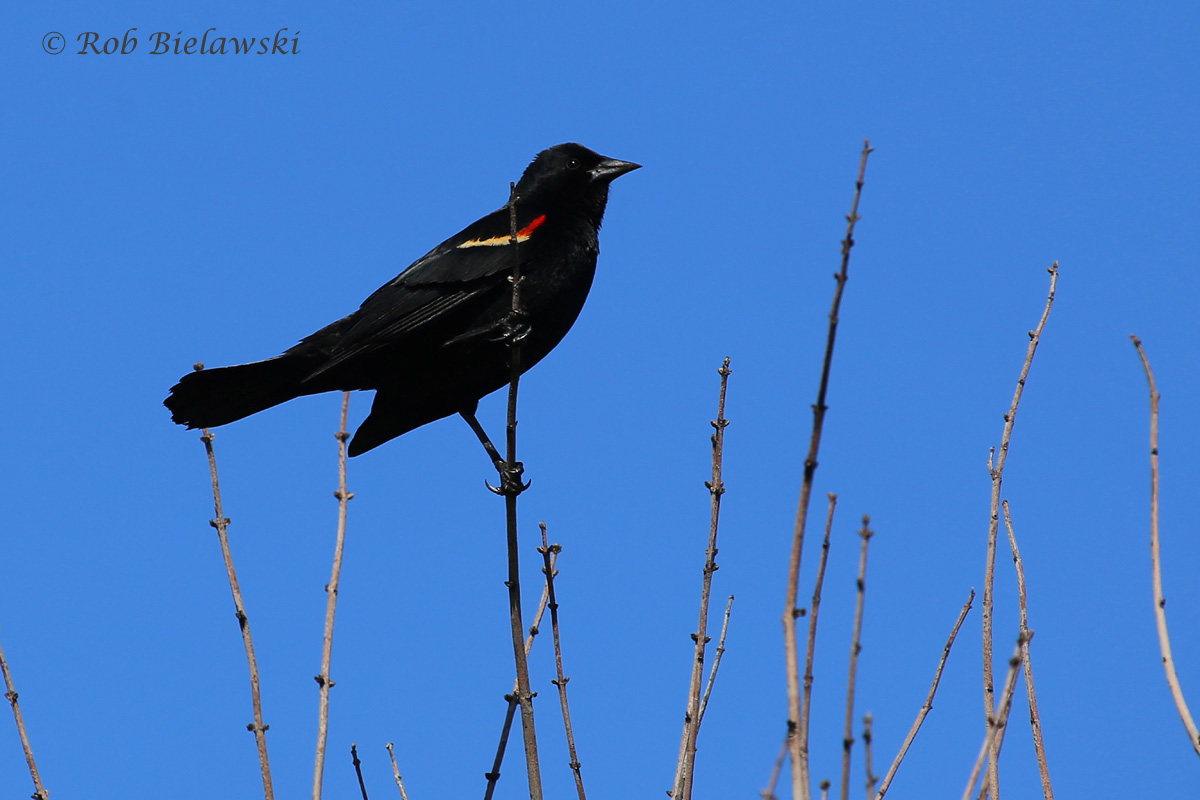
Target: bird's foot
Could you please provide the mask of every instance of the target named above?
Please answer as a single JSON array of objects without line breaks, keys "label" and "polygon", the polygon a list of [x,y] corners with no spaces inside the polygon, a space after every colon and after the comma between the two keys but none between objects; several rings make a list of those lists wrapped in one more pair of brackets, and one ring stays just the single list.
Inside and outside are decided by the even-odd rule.
[{"label": "bird's foot", "polygon": [[497,461],[496,467],[500,477],[500,487],[493,486],[489,483],[486,484],[489,490],[498,495],[515,497],[530,487],[532,481],[521,481],[524,469],[522,462],[515,462],[511,468],[506,461]]},{"label": "bird's foot", "polygon": [[528,314],[521,310],[511,310],[506,315],[496,326],[494,335],[489,339],[494,342],[502,342],[510,346],[521,343],[530,333],[532,329],[528,320]]}]

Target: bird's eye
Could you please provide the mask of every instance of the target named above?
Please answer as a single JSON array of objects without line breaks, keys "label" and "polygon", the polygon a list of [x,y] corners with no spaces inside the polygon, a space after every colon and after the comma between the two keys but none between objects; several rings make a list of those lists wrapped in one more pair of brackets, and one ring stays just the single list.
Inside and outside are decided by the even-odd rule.
[{"label": "bird's eye", "polygon": [[572,158],[568,161],[566,165],[568,169],[574,170],[580,168],[580,160]]}]

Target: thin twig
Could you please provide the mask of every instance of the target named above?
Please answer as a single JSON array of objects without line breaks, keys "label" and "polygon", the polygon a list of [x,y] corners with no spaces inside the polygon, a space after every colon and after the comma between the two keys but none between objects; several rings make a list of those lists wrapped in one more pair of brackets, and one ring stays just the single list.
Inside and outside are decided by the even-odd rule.
[{"label": "thin twig", "polygon": [[724,614],[721,631],[710,672],[701,703],[698,718],[698,725],[702,724],[715,681],[721,660],[725,651],[725,643],[728,630],[734,596],[730,595],[727,601],[727,606]]},{"label": "thin twig", "polygon": [[872,745],[873,741],[872,727],[873,723],[873,717],[869,712],[864,715],[862,736],[864,744],[864,751],[866,782],[866,800],[873,800],[875,793],[875,788],[879,780],[873,771]]},{"label": "thin twig", "polygon": [[5,697],[9,702],[12,709],[27,764],[35,789],[33,800],[48,800],[49,796],[42,783],[29,740],[27,732],[19,706],[18,697],[4,653],[0,647],[0,672],[2,672],[6,690]]},{"label": "thin twig", "polygon": [[850,775],[851,751],[854,740],[852,731],[854,698],[856,686],[857,665],[858,657],[861,652],[861,631],[865,600],[865,581],[869,541],[874,533],[869,527],[870,518],[865,514],[862,519],[863,526],[859,532],[862,542],[858,576],[856,584],[857,596],[853,634],[848,671],[846,709],[843,744],[843,759],[840,796],[842,800],[848,800]]},{"label": "thin twig", "polygon": [[393,772],[394,778],[401,795],[401,800],[408,800],[407,793],[400,773],[398,768],[394,751],[394,745],[391,741],[386,744],[389,755]]},{"label": "thin twig", "polygon": [[357,753],[356,744],[352,742],[351,749],[352,761],[356,774],[362,798],[362,800],[368,800],[368,795],[361,769],[361,762]]},{"label": "thin twig", "polygon": [[1033,738],[1045,800],[1053,800],[1053,793],[1045,751],[1042,728],[1038,708],[1029,644],[1031,633],[1028,626],[1026,588],[1023,565],[1012,524],[1009,503],[1006,499],[1002,503],[1006,529],[1014,561],[1018,585],[1020,621],[1020,640],[1022,648],[1022,657]]},{"label": "thin twig", "polygon": [[1155,618],[1163,665],[1167,682],[1177,709],[1194,749],[1200,756],[1200,733],[1185,700],[1172,653],[1165,611],[1166,602],[1162,585],[1159,526],[1159,457],[1158,442],[1159,396],[1157,391],[1155,379],[1147,356],[1139,339],[1131,336],[1143,365],[1149,383],[1151,419],[1150,430],[1151,492],[1151,551]]},{"label": "thin twig", "polygon": [[[241,631],[249,668],[254,722],[246,727],[255,735],[263,784],[265,800],[273,800],[274,796],[266,743],[265,734],[269,727],[263,721],[258,667],[249,624],[236,573],[229,543],[227,531],[230,520],[223,513],[215,454],[213,446],[214,434],[204,427],[201,438],[205,446],[210,472],[216,518],[209,523],[217,532],[235,606],[235,611]],[[197,364],[197,369],[203,369],[203,364]]]},{"label": "thin twig", "polygon": [[697,742],[701,719],[701,695],[704,676],[704,662],[706,647],[709,640],[707,633],[708,610],[713,573],[718,569],[715,559],[718,552],[717,543],[721,498],[726,490],[722,478],[724,432],[729,423],[724,414],[728,378],[731,373],[729,356],[725,358],[718,371],[720,382],[717,418],[710,423],[714,429],[711,439],[712,449],[712,467],[711,480],[704,483],[710,494],[710,528],[702,580],[702,587],[697,632],[692,636],[694,643],[694,657],[679,756],[672,794],[674,800],[690,800],[694,775]]},{"label": "thin twig", "polygon": [[[512,693],[505,696],[507,708],[492,767],[485,777],[488,781],[485,790],[484,800],[491,800],[500,776],[500,771],[506,751],[507,744],[518,705],[515,695],[517,688],[515,679]],[[535,637],[539,633],[541,621],[549,601],[548,589],[544,585],[539,605],[524,645],[526,657],[530,654]],[[553,571],[557,558],[557,553],[552,553],[551,567]]]},{"label": "thin twig", "polygon": [[[1007,723],[1010,714],[1015,693],[1016,682],[1022,673],[1020,656],[1021,644],[1019,640],[1014,654],[1010,659],[1009,673],[1006,678],[1005,691],[1001,699],[1002,708],[998,716],[998,727],[995,733],[995,749],[997,760],[999,759],[1008,728]],[[982,800],[989,795],[990,786],[985,776],[976,800]]]},{"label": "thin twig", "polygon": [[811,795],[807,757],[800,752],[800,742],[796,732],[800,725],[801,697],[796,628],[796,620],[801,613],[796,605],[804,534],[824,419],[827,408],[825,403],[839,318],[840,303],[848,276],[848,267],[855,225],[859,218],[857,211],[863,186],[867,159],[872,150],[867,139],[863,147],[851,211],[847,216],[847,232],[842,244],[841,269],[835,275],[836,287],[829,317],[829,326],[817,399],[813,407],[813,425],[809,448],[804,465],[804,472],[794,528],[783,622],[787,681],[789,748],[791,762],[792,794],[794,800],[809,800]]},{"label": "thin twig", "polygon": [[313,799],[321,799],[328,726],[329,695],[333,682],[330,675],[334,624],[345,538],[348,504],[354,495],[347,490],[347,464],[346,443],[349,437],[346,429],[350,391],[343,393],[339,429],[335,436],[338,442],[338,467],[339,485],[334,494],[338,501],[338,513],[334,555],[330,581],[326,586],[327,600],[322,653],[321,672],[315,679],[319,687],[319,715],[313,786]]},{"label": "thin twig", "polygon": [[945,645],[927,698],[891,766],[885,776],[875,796],[876,800],[882,800],[911,744],[914,740],[925,718],[931,709],[944,667],[959,630],[972,606],[976,594],[973,588],[966,602],[961,610]]},{"label": "thin twig", "polygon": [[778,755],[773,767],[767,786],[759,792],[760,796],[763,800],[778,800],[775,790],[782,768],[784,762],[789,752],[789,737],[785,736]]},{"label": "thin twig", "polygon": [[553,583],[556,573],[552,556],[561,552],[561,546],[557,544],[552,545],[548,543],[546,525],[544,521],[539,523],[542,539],[542,546],[538,549],[544,560],[545,588],[551,615],[552,633],[555,655],[557,677],[553,682],[558,690],[570,760],[569,765],[573,772],[579,800],[587,800],[581,776],[581,764],[578,759],[569,709],[566,684],[571,680],[564,674],[561,650],[558,617],[558,608]]},{"label": "thin twig", "polygon": [[806,764],[808,755],[810,724],[811,696],[814,677],[813,669],[815,653],[815,643],[823,586],[823,582],[830,550],[831,534],[837,500],[837,495],[829,492],[828,497],[829,502],[820,558],[809,617],[806,652],[802,710],[799,719],[799,727],[796,735],[799,740],[799,747]]},{"label": "thin twig", "polygon": [[828,793],[832,783],[828,780],[822,780],[820,784],[821,796],[821,800],[828,800]]},{"label": "thin twig", "polygon": [[[1017,410],[1040,338],[1053,304],[1058,276],[1058,263],[1056,260],[1049,269],[1050,283],[1046,304],[1036,329],[1029,332],[1029,345],[1008,413],[1004,417],[1005,423],[998,453],[994,449],[987,460],[992,484],[988,542],[982,610],[983,644],[983,676],[986,726],[990,728],[995,722],[994,684],[992,659],[993,639],[992,626],[994,567],[997,546],[1002,478]],[[988,775],[992,800],[999,800],[999,787],[997,769],[997,754],[989,754]],[[996,737],[991,736],[989,741],[996,742]]]},{"label": "thin twig", "polygon": [[[1007,728],[1007,721],[1011,708],[1016,682],[1021,672],[1022,650],[1021,643],[1019,640],[1009,661],[1009,667],[996,716],[996,721],[985,736],[969,779],[967,787],[962,796],[962,800],[969,800],[994,744],[996,756],[998,760]],[[978,800],[982,800],[988,795],[990,785],[986,777],[980,787]]]}]

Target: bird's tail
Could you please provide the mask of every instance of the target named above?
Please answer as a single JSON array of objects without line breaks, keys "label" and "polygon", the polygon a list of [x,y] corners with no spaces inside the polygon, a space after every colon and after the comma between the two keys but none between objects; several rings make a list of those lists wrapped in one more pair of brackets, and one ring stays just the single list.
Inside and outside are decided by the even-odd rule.
[{"label": "bird's tail", "polygon": [[302,382],[314,370],[311,360],[298,354],[285,354],[268,360],[241,365],[196,371],[186,375],[172,388],[164,404],[170,411],[174,422],[192,428],[216,427],[235,421],[299,396],[324,391],[327,387],[311,386]]}]

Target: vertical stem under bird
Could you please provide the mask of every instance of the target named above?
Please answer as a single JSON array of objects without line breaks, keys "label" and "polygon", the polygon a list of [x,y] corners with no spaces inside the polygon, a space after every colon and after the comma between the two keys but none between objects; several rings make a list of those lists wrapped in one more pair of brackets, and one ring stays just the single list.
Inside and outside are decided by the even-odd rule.
[{"label": "vertical stem under bird", "polygon": [[[524,644],[524,632],[521,607],[517,499],[522,488],[520,482],[520,467],[517,457],[517,403],[521,364],[521,345],[515,330],[509,333],[510,377],[507,410],[506,439],[506,460],[501,475],[501,490],[505,500],[508,561],[508,586],[511,626],[517,685],[516,695],[520,708],[530,795],[533,800],[542,800],[542,790],[530,682]],[[520,292],[521,276],[518,249],[515,184],[510,184],[509,214],[510,218],[510,244],[514,255],[511,276],[513,325],[519,324],[521,313]]]}]

